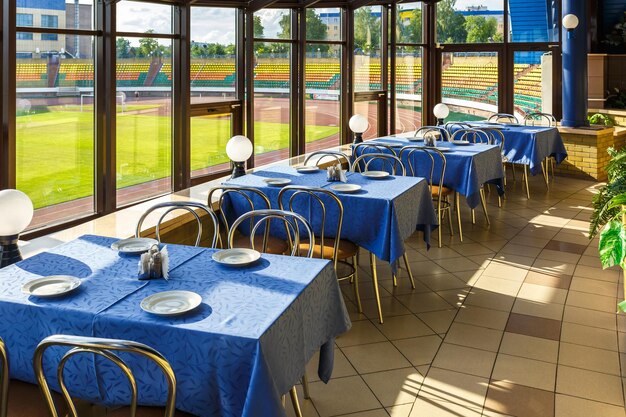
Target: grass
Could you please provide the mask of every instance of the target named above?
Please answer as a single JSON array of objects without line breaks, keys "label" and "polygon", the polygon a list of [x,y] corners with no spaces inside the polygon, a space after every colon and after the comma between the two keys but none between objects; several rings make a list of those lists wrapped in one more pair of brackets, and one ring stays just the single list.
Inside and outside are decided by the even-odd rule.
[{"label": "grass", "polygon": [[[93,112],[61,111],[57,108],[51,111],[17,117],[17,188],[28,194],[37,208],[70,201],[93,194],[94,151],[93,124]],[[152,114],[135,114],[127,112],[117,115],[117,187],[121,188],[171,176],[171,117]],[[228,162],[225,152],[226,143],[230,137],[230,120],[222,118],[191,118],[192,140],[191,151],[192,155],[191,166],[194,170]],[[288,147],[288,124],[257,122],[255,126],[256,141],[254,150],[259,154]],[[307,142],[323,139],[338,133],[338,127],[326,126],[307,126],[306,131]]]}]

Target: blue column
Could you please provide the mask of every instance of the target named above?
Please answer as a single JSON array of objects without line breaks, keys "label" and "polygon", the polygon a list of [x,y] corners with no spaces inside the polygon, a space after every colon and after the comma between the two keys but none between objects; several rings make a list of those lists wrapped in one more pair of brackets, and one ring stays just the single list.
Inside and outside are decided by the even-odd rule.
[{"label": "blue column", "polygon": [[587,126],[588,98],[587,39],[586,6],[586,0],[563,0],[562,15],[573,14],[579,18],[579,25],[569,36],[566,29],[561,26],[562,34],[562,51],[563,81],[562,85],[563,117],[561,124],[567,127]]}]

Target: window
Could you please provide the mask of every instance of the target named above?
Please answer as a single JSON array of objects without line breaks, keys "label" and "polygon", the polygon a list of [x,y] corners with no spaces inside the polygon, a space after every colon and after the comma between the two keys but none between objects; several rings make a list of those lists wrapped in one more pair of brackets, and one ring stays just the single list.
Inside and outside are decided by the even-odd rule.
[{"label": "window", "polygon": [[18,32],[16,36],[16,39],[19,40],[33,40],[33,34],[31,33]]},{"label": "window", "polygon": [[381,20],[382,10],[381,6],[365,6],[354,11],[354,75],[355,91],[362,91],[383,90],[382,84],[381,51]]},{"label": "window", "polygon": [[[437,15],[436,28],[437,40],[441,43],[467,44],[480,43],[502,43],[504,36],[504,25],[503,0],[491,0],[485,5],[469,5],[463,1],[464,8],[454,0],[444,0],[437,3]],[[523,7],[529,8],[527,4]]]},{"label": "window", "polygon": [[527,1],[509,0],[509,21],[511,26],[510,31],[510,42],[558,42],[560,17],[559,19],[556,2],[552,1],[532,1],[532,8]]},{"label": "window", "polygon": [[[41,26],[48,28],[58,28],[58,16],[54,15],[41,15]],[[41,41],[58,41],[58,35],[56,34],[41,34]]]},{"label": "window", "polygon": [[23,26],[32,27],[33,25],[33,15],[31,14],[17,13],[16,16],[16,26]]}]

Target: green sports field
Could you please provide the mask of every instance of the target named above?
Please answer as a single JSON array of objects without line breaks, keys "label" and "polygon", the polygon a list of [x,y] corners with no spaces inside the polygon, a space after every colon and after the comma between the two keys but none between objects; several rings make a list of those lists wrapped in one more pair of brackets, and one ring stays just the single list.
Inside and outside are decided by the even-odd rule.
[{"label": "green sports field", "polygon": [[[50,108],[48,112],[24,115],[17,117],[17,188],[28,194],[37,208],[73,200],[93,194],[94,151],[93,113],[89,111],[80,112],[78,107]],[[127,108],[125,113],[117,113],[117,187],[121,188],[167,177],[171,172],[171,117],[159,116],[151,112],[141,113],[141,109]],[[223,119],[213,118],[191,118],[192,134],[192,171],[227,162],[225,151],[226,143],[230,137],[230,122]],[[259,154],[288,147],[288,124],[257,122],[255,126],[256,147],[255,152]],[[338,133],[338,126],[306,126],[306,136],[308,142],[325,138]]]}]

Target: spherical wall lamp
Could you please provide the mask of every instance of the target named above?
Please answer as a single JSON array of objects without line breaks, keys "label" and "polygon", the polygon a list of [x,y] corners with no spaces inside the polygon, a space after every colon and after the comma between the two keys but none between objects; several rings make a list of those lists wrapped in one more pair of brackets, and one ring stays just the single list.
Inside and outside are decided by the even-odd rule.
[{"label": "spherical wall lamp", "polygon": [[0,190],[0,268],[7,266],[22,260],[18,245],[19,234],[28,227],[32,219],[34,211],[32,202],[28,196],[22,192],[14,189]]},{"label": "spherical wall lamp", "polygon": [[231,178],[236,178],[245,175],[245,163],[251,156],[253,152],[253,146],[251,142],[247,137],[240,135],[236,135],[229,140],[226,146],[226,152],[229,159],[233,162],[234,166]]},{"label": "spherical wall lamp", "polygon": [[568,39],[570,39],[574,37],[574,30],[578,27],[579,23],[579,20],[577,16],[573,14],[568,14],[563,17],[562,22],[563,26],[567,31],[567,35]]},{"label": "spherical wall lamp", "polygon": [[349,122],[349,126],[352,131],[355,135],[353,143],[357,144],[363,142],[363,136],[362,138],[363,133],[367,130],[369,126],[369,122],[365,116],[359,114],[355,114],[350,118]]},{"label": "spherical wall lamp", "polygon": [[443,103],[440,103],[434,106],[433,113],[437,120],[438,125],[443,125],[444,123],[444,119],[448,117],[450,112],[450,111],[447,105]]}]

